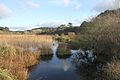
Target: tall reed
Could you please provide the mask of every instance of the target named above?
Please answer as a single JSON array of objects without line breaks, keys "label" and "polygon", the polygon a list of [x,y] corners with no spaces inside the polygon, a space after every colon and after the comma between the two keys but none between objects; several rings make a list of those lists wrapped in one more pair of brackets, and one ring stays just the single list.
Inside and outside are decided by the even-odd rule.
[{"label": "tall reed", "polygon": [[[46,47],[46,45],[49,49],[50,48],[52,44],[52,40],[53,41],[51,36],[45,35],[11,35],[13,34],[9,35],[8,34],[6,35],[0,35],[0,69],[4,71],[4,69],[6,69],[10,72],[7,74],[5,75],[0,76],[0,79],[2,79],[2,77],[6,78],[5,77],[8,75],[10,76],[8,77],[12,79],[10,80],[25,80],[27,79],[29,75],[28,74],[28,68],[33,65],[37,64],[39,58],[41,53],[41,49]],[[4,72],[0,72],[0,73],[1,74],[5,73]],[[7,71],[5,72],[7,73]],[[10,75],[8,74],[12,74]]]}]

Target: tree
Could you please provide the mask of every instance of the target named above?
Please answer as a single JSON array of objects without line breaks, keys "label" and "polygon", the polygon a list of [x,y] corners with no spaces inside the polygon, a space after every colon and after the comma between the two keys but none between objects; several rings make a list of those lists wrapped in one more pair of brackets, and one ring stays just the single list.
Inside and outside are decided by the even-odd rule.
[{"label": "tree", "polygon": [[7,27],[3,28],[6,30],[4,31],[9,31],[9,28]]},{"label": "tree", "polygon": [[67,26],[65,24],[61,24],[58,28],[61,29],[63,29]]},{"label": "tree", "polygon": [[71,22],[69,22],[67,26],[70,27],[72,27],[73,26]]},{"label": "tree", "polygon": [[83,23],[79,26],[82,27],[87,27],[88,23],[89,22],[86,21],[82,22]]},{"label": "tree", "polygon": [[0,31],[9,31],[9,28],[7,27],[0,27]]}]

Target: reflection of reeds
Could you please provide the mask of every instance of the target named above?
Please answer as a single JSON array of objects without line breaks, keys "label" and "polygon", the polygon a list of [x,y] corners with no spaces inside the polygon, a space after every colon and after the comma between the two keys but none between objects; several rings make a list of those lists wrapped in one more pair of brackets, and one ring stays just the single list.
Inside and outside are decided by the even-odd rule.
[{"label": "reflection of reeds", "polygon": [[[38,62],[38,58],[39,58],[41,51],[39,51],[43,48],[44,49],[47,45],[47,47],[50,51],[50,48],[52,44],[52,38],[51,36],[43,35],[45,36],[39,35],[41,36],[37,35],[38,36],[34,35],[0,35],[0,69],[6,69],[11,72],[14,76],[15,80],[26,80],[28,77],[28,67],[29,67],[36,64]],[[13,78],[12,76],[9,77]],[[45,53],[47,53],[46,51]],[[1,76],[0,78],[1,80]]]},{"label": "reflection of reeds", "polygon": [[49,56],[53,54],[51,48],[49,47],[42,47],[41,49],[40,47],[40,52],[41,54],[39,55],[45,56]]},{"label": "reflection of reeds", "polygon": [[52,59],[53,55],[46,55],[48,56],[44,55],[41,55],[40,58],[40,60],[45,61],[50,61]]},{"label": "reflection of reeds", "polygon": [[57,57],[62,58],[66,58],[70,56],[71,54],[70,50],[68,46],[68,44],[62,43],[60,43],[58,48],[57,52],[56,56],[57,54]]}]

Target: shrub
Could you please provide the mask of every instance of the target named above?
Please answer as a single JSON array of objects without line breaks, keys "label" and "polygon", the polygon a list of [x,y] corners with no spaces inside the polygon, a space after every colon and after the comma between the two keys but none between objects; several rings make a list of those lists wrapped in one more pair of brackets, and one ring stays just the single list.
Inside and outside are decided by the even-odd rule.
[{"label": "shrub", "polygon": [[[118,10],[108,11],[104,13],[100,14],[100,15],[93,19],[85,25],[84,23],[84,26],[86,27],[82,27],[82,31],[81,31],[79,36],[78,34],[78,39],[73,42],[72,44],[76,43],[76,41],[77,41],[78,44],[80,48],[87,49],[94,49],[94,53],[98,54],[97,55],[97,62],[104,63],[104,65],[106,68],[104,70],[108,76],[107,78],[109,78],[106,80],[119,80],[120,78],[120,70],[118,70],[120,67],[120,53],[119,55],[120,51],[120,9]],[[111,63],[109,65],[105,65],[109,62]],[[114,57],[117,60],[115,61],[114,62]]]},{"label": "shrub", "polygon": [[105,76],[107,76],[107,79],[110,80],[119,80],[120,78],[120,62],[115,60],[111,62],[106,65],[104,69]]}]

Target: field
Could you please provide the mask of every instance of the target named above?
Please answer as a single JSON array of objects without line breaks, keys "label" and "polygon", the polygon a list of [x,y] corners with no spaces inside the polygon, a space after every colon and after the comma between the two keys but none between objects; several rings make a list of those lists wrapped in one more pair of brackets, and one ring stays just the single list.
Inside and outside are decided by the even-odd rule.
[{"label": "field", "polygon": [[27,79],[29,75],[28,74],[28,68],[33,65],[37,64],[38,60],[39,59],[41,54],[43,54],[44,50],[50,53],[50,48],[52,44],[53,41],[52,36],[44,35],[17,35],[9,34],[11,35],[6,34],[8,35],[0,35],[0,80],[2,79],[3,80],[25,80]]}]

